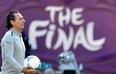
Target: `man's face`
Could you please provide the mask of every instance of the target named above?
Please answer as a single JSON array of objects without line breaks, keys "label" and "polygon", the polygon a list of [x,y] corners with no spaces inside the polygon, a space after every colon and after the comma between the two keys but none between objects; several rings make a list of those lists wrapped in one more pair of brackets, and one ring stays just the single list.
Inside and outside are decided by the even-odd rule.
[{"label": "man's face", "polygon": [[20,13],[14,13],[15,19],[15,21],[13,21],[13,28],[18,31],[22,30],[23,28],[24,30],[24,23],[25,21],[23,17]]}]

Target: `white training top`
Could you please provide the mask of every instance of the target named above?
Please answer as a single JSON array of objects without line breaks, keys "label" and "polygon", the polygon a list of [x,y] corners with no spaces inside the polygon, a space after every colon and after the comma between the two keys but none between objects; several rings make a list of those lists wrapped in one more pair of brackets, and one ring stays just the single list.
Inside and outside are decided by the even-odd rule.
[{"label": "white training top", "polygon": [[6,33],[2,39],[1,45],[2,51],[2,62],[1,73],[4,74],[21,74],[23,68],[25,55],[25,47],[23,42],[21,33],[16,32],[12,27],[10,30],[6,32]]}]

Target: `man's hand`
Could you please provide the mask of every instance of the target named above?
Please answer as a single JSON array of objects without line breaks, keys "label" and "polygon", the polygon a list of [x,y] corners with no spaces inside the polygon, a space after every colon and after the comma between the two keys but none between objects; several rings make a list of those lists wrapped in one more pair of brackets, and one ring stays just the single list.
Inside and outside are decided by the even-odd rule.
[{"label": "man's hand", "polygon": [[28,66],[29,67],[24,67],[22,71],[23,73],[28,74],[34,74],[38,71],[37,70],[33,70],[32,67]]}]

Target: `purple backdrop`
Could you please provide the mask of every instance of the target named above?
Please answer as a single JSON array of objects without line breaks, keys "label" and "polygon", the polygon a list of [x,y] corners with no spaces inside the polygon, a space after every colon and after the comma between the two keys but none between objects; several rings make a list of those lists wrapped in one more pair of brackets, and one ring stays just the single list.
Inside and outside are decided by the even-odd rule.
[{"label": "purple backdrop", "polygon": [[116,26],[116,0],[9,0],[1,0],[0,3],[0,39],[2,38],[4,34],[7,30],[5,28],[5,18],[8,12],[9,11],[15,9],[20,11],[23,15],[26,21],[25,23],[25,27],[24,32],[28,35],[33,49],[32,54],[36,55],[37,56],[42,60],[40,61],[46,62],[52,64],[55,69],[59,68],[58,67],[58,54],[62,52],[63,51],[73,51],[76,56],[76,57],[78,64],[83,62],[84,69],[84,73],[97,73],[101,74],[106,73],[110,74],[112,73],[116,73],[116,63],[115,65],[116,59],[116,35],[115,33],[116,29],[115,24]]}]

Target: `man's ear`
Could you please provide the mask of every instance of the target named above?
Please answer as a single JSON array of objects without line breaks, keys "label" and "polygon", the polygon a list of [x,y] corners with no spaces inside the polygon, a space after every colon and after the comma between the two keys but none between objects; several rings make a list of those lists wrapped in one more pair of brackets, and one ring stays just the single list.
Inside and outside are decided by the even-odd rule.
[{"label": "man's ear", "polygon": [[14,24],[14,20],[10,20],[10,22],[13,26]]}]

